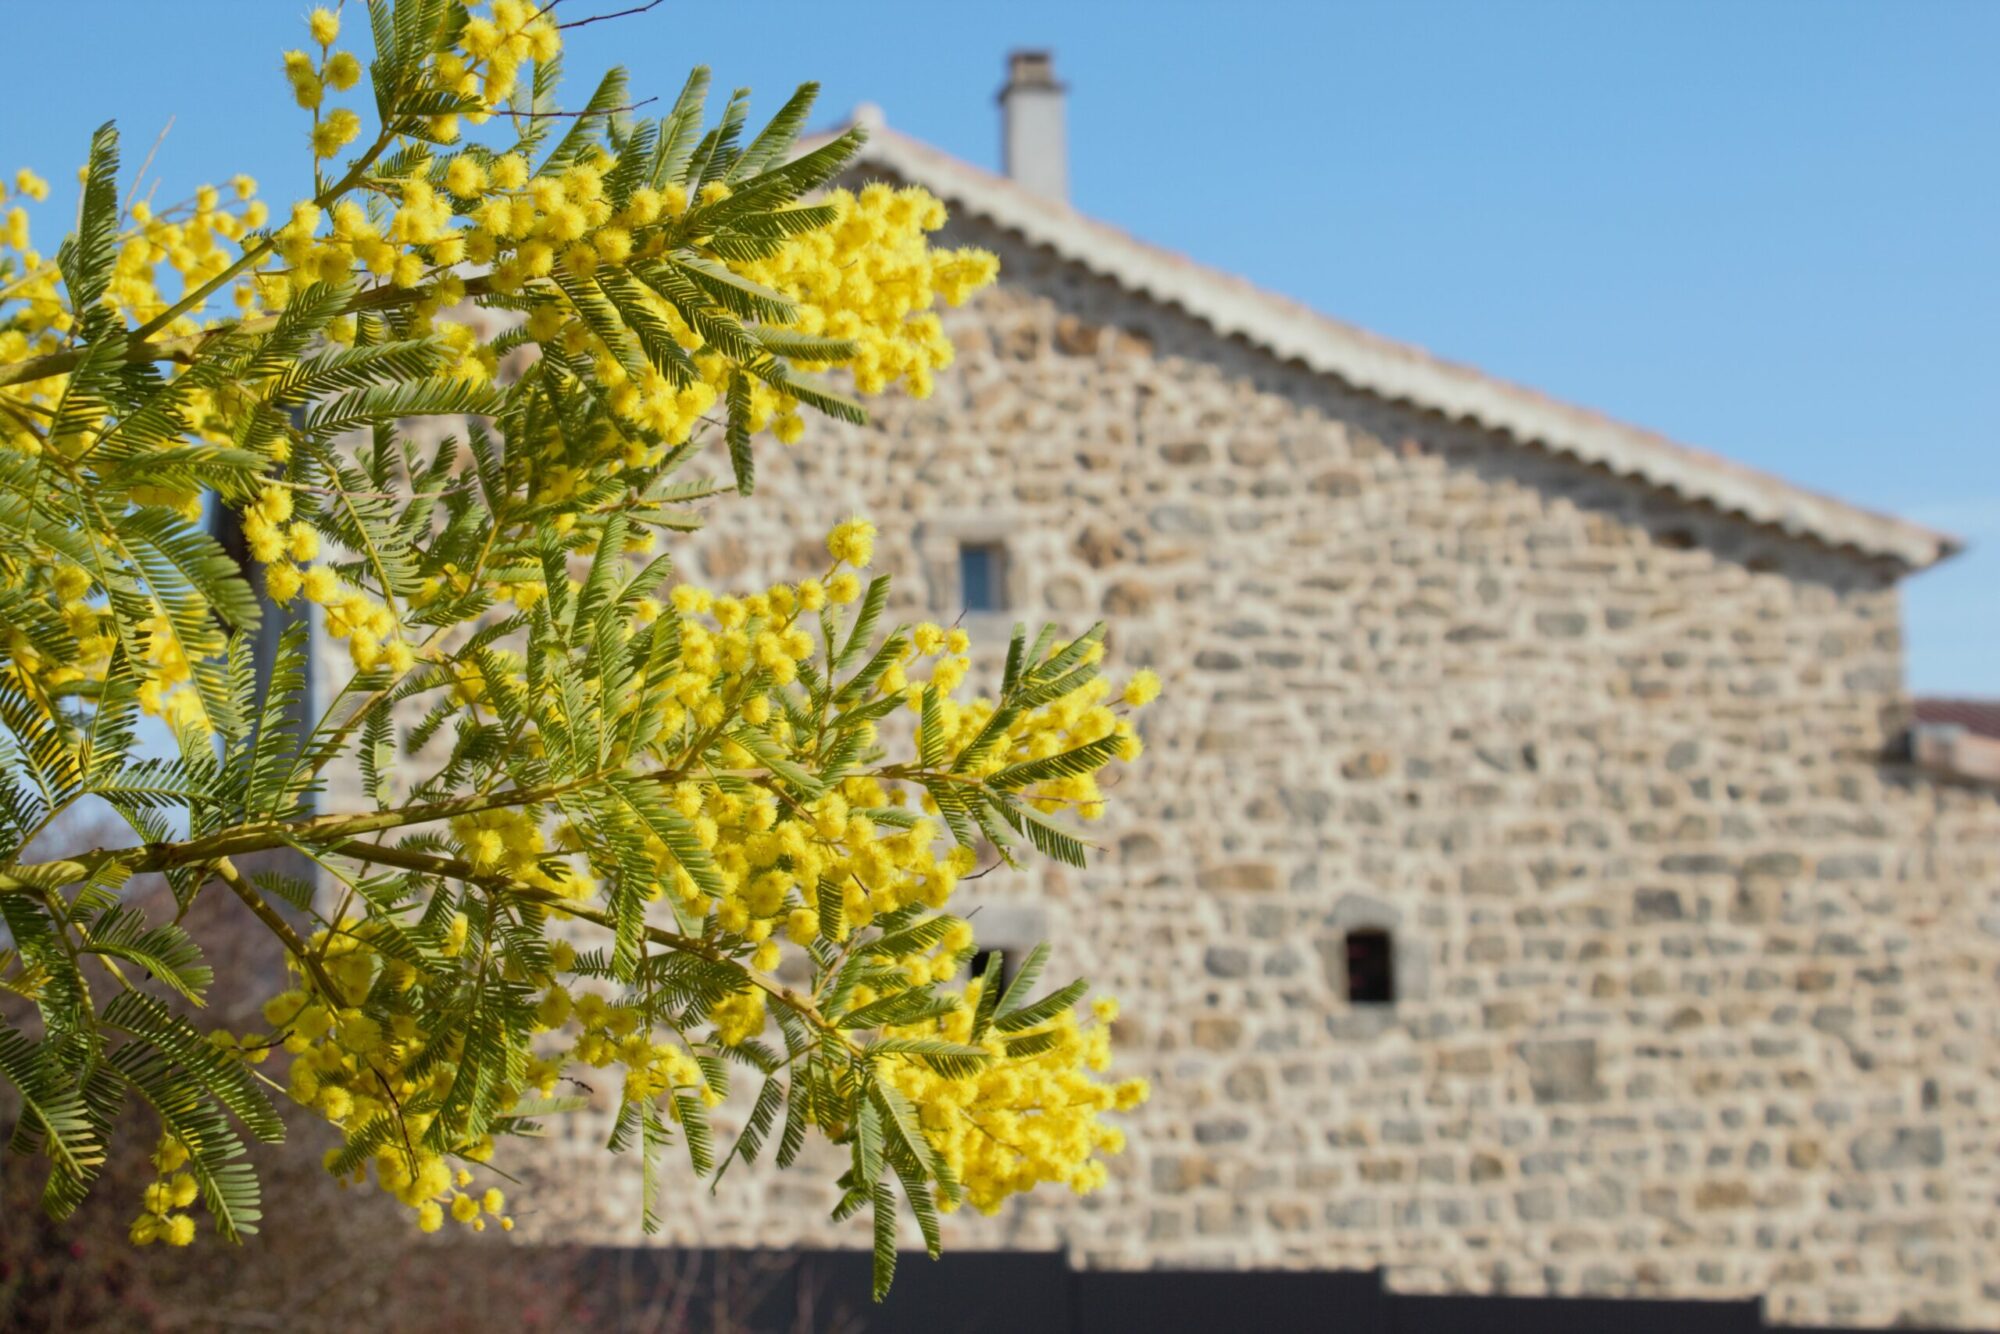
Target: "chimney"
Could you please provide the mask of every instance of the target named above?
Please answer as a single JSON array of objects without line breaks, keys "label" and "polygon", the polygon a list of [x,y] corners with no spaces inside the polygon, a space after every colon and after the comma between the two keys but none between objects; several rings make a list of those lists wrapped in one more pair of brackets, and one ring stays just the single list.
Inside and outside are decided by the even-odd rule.
[{"label": "chimney", "polygon": [[1002,108],[1003,167],[1006,175],[1031,193],[1061,202],[1067,202],[1067,173],[1065,119],[1065,87],[1053,77],[1053,53],[1047,50],[1017,50],[1009,54],[1007,82],[997,97]]}]

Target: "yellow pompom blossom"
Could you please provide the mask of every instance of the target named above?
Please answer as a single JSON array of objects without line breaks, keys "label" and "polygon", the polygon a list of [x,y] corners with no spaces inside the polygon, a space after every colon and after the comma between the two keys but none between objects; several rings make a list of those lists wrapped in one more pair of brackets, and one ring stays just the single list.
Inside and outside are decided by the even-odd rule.
[{"label": "yellow pompom blossom", "polygon": [[359,81],[361,70],[359,62],[352,53],[343,51],[331,54],[321,71],[321,76],[326,86],[338,91],[345,91],[351,88]]},{"label": "yellow pompom blossom", "polygon": [[945,223],[944,205],[920,187],[891,188],[876,182],[858,192],[834,191],[825,202],[836,213],[833,226],[801,235],[794,244],[748,268],[748,275],[796,298],[800,333],[854,341],[858,350],[850,362],[856,386],[863,393],[877,393],[901,381],[915,398],[929,397],[936,371],[951,365],[953,350],[932,307],[937,299],[955,307],[994,279],[999,264],[991,253],[974,249],[936,251],[925,238]]},{"label": "yellow pompom blossom", "polygon": [[1161,687],[1161,683],[1156,673],[1150,670],[1141,670],[1132,677],[1121,693],[1122,702],[1134,707],[1142,707],[1158,697]]},{"label": "yellow pompom blossom", "polygon": [[766,1010],[763,993],[754,991],[736,994],[716,1003],[711,1009],[711,1018],[715,1026],[717,1040],[727,1046],[736,1046],[760,1033],[766,1023]]},{"label": "yellow pompom blossom", "polygon": [[[1124,1148],[1123,1132],[1099,1119],[1104,1112],[1131,1110],[1149,1095],[1146,1081],[1133,1078],[1109,1085],[1090,1078],[1110,1064],[1109,1028],[1102,1023],[1085,1026],[1067,1009],[1038,1031],[1047,1048],[1024,1058],[1006,1059],[1006,1037],[989,1034],[984,1045],[995,1059],[977,1073],[952,1077],[908,1061],[890,1067],[889,1078],[920,1112],[924,1133],[945,1159],[967,1202],[982,1212],[995,1213],[1007,1198],[1045,1183],[1059,1183],[1083,1195],[1101,1186],[1107,1177],[1102,1157]],[[970,1038],[983,979],[969,984],[963,1004],[932,1024],[888,1030],[894,1037],[966,1043]],[[956,1208],[959,1200],[943,1194],[937,1203],[946,1210]],[[1116,1006],[1097,1012],[1108,1019]]]},{"label": "yellow pompom blossom", "polygon": [[876,530],[872,524],[864,520],[854,520],[839,525],[830,532],[827,544],[830,553],[836,562],[852,565],[857,568],[864,568],[871,563]]},{"label": "yellow pompom blossom", "polygon": [[313,127],[312,134],[314,156],[318,158],[331,158],[356,139],[361,131],[361,123],[357,114],[350,109],[338,107]]},{"label": "yellow pompom blossom", "polygon": [[184,1211],[196,1202],[200,1192],[196,1178],[189,1172],[182,1169],[190,1157],[179,1140],[168,1134],[161,1137],[151,1158],[160,1175],[144,1190],[142,1211],[130,1226],[129,1237],[135,1244],[146,1245],[158,1242],[173,1246],[190,1245],[195,1237],[194,1219]]},{"label": "yellow pompom blossom", "polygon": [[[455,1081],[449,1048],[463,1045],[465,1035],[449,1037],[445,1053],[432,1053],[416,1018],[424,998],[419,971],[379,952],[382,925],[351,917],[313,939],[317,976],[344,998],[365,996],[372,987],[389,998],[366,1009],[340,1005],[319,988],[304,983],[301,961],[291,961],[303,984],[266,1002],[263,1015],[274,1031],[257,1045],[278,1044],[291,1056],[286,1086],[294,1101],[313,1108],[347,1134],[347,1147],[327,1153],[328,1169],[358,1179],[372,1168],[380,1187],[412,1210],[422,1230],[433,1231],[453,1199],[451,1158],[478,1163],[491,1155],[491,1141],[482,1135],[447,1137],[452,1118],[437,1115]],[[394,1144],[383,1142],[382,1130],[393,1121],[397,1131]]]},{"label": "yellow pompom blossom", "polygon": [[[709,1173],[710,1110],[732,1097],[732,1069],[761,1079],[737,1154],[755,1153],[782,1106],[786,1161],[809,1126],[851,1152],[855,1208],[889,1198],[885,1162],[942,1203],[988,1209],[1040,1182],[1092,1189],[1143,1086],[1108,1077],[1109,1003],[1080,1014],[1084,984],[1002,999],[964,976],[977,944],[957,905],[967,880],[1030,849],[1081,866],[1107,799],[1102,770],[1141,755],[1132,714],[1159,694],[1153,672],[1107,681],[1103,630],[1017,640],[998,679],[977,679],[968,633],[933,623],[887,629],[873,523],[855,516],[833,526],[817,576],[730,591],[675,581],[676,543],[718,488],[674,476],[712,447],[747,493],[758,448],[804,445],[807,413],[863,420],[848,392],[928,394],[953,355],[940,315],[994,279],[993,255],[932,247],[944,207],[919,188],[839,188],[858,130],[792,154],[790,112],[759,137],[701,134],[703,73],[659,123],[545,114],[558,22],[528,0],[425,7],[399,0],[367,83],[338,8],[313,9],[299,43],[263,75],[293,105],[306,197],[271,212],[247,176],[156,210],[118,179],[114,133],[94,141],[72,241],[54,252],[33,247],[27,210],[48,188],[27,172],[0,203],[0,681],[9,760],[0,770],[0,893],[28,885],[58,910],[0,964],[0,980],[43,1006],[45,1033],[96,1030],[172,1113],[130,1234],[134,1243],[188,1244],[199,1207],[232,1237],[257,1213],[235,1128],[269,1140],[282,1130],[261,1089],[275,1085],[340,1133],[326,1168],[398,1200],[418,1230],[514,1228],[489,1162],[581,1083],[615,1097],[614,1142],[648,1158],[675,1142]],[[159,872],[184,903],[221,885],[285,945],[292,974],[256,1032],[203,1034],[143,989],[159,985],[197,1001],[209,975],[178,921],[138,937],[115,891],[129,875]],[[126,817],[139,839],[17,867],[24,846],[85,795]],[[345,648],[352,678],[308,699],[299,620]],[[296,848],[327,871],[318,893],[235,859]],[[134,756],[137,711],[169,722],[179,761]],[[360,809],[314,809],[334,762],[359,770]],[[57,1155],[58,1197],[87,1187],[95,1141]],[[292,622],[271,657],[258,625],[277,608]],[[113,996],[75,970],[85,952],[105,959]],[[313,923],[296,929],[270,898],[287,896]]]}]

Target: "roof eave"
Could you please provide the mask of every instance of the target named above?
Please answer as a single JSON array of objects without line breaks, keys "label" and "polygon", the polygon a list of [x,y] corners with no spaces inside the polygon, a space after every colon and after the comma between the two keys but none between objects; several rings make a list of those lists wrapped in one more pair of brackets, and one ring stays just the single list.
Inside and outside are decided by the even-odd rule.
[{"label": "roof eave", "polygon": [[1575,459],[1797,539],[1896,563],[1909,573],[1926,568],[1964,549],[1953,536],[1805,489],[1775,477],[1339,322],[1217,270],[1165,251],[877,123],[865,126],[869,136],[858,161],[933,190],[966,212],[1042,246],[1133,293],[1182,311],[1212,328],[1371,394],[1482,427],[1538,449]]}]

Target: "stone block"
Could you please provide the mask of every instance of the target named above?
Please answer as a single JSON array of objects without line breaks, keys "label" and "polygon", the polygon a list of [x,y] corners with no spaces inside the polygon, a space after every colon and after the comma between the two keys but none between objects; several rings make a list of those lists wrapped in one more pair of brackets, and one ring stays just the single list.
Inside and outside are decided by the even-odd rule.
[{"label": "stone block", "polygon": [[1510,864],[1494,861],[1482,861],[1464,865],[1459,872],[1459,886],[1462,893],[1475,896],[1511,896],[1518,892],[1520,881],[1518,870]]},{"label": "stone block", "polygon": [[1696,1186],[1693,1205],[1697,1210],[1708,1211],[1747,1208],[1753,1203],[1753,1195],[1747,1183],[1740,1181],[1703,1181]]},{"label": "stone block", "polygon": [[1355,753],[1343,761],[1341,769],[1343,776],[1355,780],[1379,779],[1389,772],[1392,758],[1385,752],[1374,749]]},{"label": "stone block", "polygon": [[1241,1143],[1250,1137],[1250,1127],[1248,1122],[1240,1118],[1221,1118],[1197,1122],[1194,1127],[1194,1136],[1197,1143],[1206,1146],[1211,1145]]},{"label": "stone block", "polygon": [[1203,867],[1197,874],[1197,887],[1207,890],[1230,890],[1263,891],[1276,890],[1279,885],[1279,874],[1276,867],[1268,863],[1244,862]]},{"label": "stone block", "polygon": [[1589,630],[1590,620],[1584,613],[1572,611],[1548,611],[1536,613],[1534,620],[1535,629],[1543,638],[1565,640],[1581,637]]},{"label": "stone block", "polygon": [[1196,506],[1168,505],[1155,508],[1148,517],[1153,530],[1167,537],[1208,537],[1214,533],[1214,520],[1207,510]]},{"label": "stone block", "polygon": [[1538,1104],[1590,1103],[1600,1101],[1607,1093],[1598,1080],[1598,1048],[1594,1037],[1525,1040],[1521,1045],[1521,1054],[1527,1065],[1531,1090]]},{"label": "stone block", "polygon": [[1204,967],[1210,976],[1222,979],[1239,979],[1248,976],[1251,970],[1250,956],[1247,950],[1226,946],[1209,946],[1204,954]]},{"label": "stone block", "polygon": [[1234,1049],[1240,1044],[1243,1033],[1243,1024],[1234,1018],[1210,1017],[1194,1019],[1190,1027],[1190,1042],[1197,1048],[1208,1051],[1226,1051]]},{"label": "stone block", "polygon": [[1934,1126],[1878,1127],[1865,1130],[1856,1136],[1850,1146],[1851,1161],[1857,1170],[1869,1172],[1938,1168],[1944,1163],[1944,1141],[1941,1129]]},{"label": "stone block", "polygon": [[1638,924],[1682,921],[1686,915],[1679,892],[1671,889],[1659,888],[1641,888],[1635,891],[1633,921]]}]

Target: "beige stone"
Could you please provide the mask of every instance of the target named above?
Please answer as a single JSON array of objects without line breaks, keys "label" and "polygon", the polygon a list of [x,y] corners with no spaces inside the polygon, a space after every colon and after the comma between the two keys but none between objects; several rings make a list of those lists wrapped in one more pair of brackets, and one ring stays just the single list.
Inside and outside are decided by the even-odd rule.
[{"label": "beige stone", "polygon": [[[971,220],[953,235],[1001,253],[1003,283],[946,320],[963,353],[929,403],[884,400],[865,430],[815,421],[799,447],[761,446],[757,497],[711,503],[709,532],[674,542],[683,568],[733,571],[743,588],[801,572],[828,526],[858,510],[878,517],[884,563],[901,563],[897,615],[956,619],[956,542],[1003,540],[1015,606],[966,622],[985,641],[1058,599],[1070,631],[1109,611],[1114,676],[1149,665],[1167,688],[1142,718],[1147,755],[1119,778],[1091,870],[979,880],[961,903],[1031,902],[1047,911],[1052,980],[1085,973],[1144,1022],[1115,1068],[1151,1079],[1153,1101],[1123,1121],[1130,1147],[1109,1184],[1088,1202],[1045,1190],[991,1218],[949,1217],[948,1247],[1062,1247],[1096,1265],[1383,1267],[1399,1287],[1766,1298],[1774,1318],[1810,1323],[2000,1326],[2000,1002],[2000,800],[1991,786],[1945,782],[1895,759],[1905,719],[1896,571],[1882,560],[1755,526],[1603,469],[1384,400],[1277,359]],[[841,1155],[815,1149],[777,1194],[769,1164],[732,1169],[715,1194],[676,1172],[664,1243],[866,1246],[865,1221],[827,1222]],[[638,1164],[601,1154],[601,1122],[554,1139],[544,1179],[521,1192],[524,1233],[573,1241],[639,1241]],[[1391,930],[1399,996],[1392,1006],[1350,1006],[1338,953],[1355,927]]]}]

